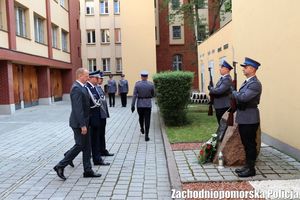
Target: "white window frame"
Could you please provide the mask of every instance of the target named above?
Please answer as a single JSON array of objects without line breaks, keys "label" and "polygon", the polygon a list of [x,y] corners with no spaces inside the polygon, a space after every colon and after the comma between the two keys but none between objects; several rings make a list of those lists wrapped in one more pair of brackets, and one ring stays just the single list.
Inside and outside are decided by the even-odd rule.
[{"label": "white window frame", "polygon": [[96,42],[96,37],[95,30],[87,30],[87,44],[95,44]]},{"label": "white window frame", "polygon": [[119,43],[117,44],[121,43],[121,29],[119,28],[115,28],[115,43]]},{"label": "white window frame", "polygon": [[45,43],[44,32],[44,19],[37,15],[34,15],[34,26],[35,38],[35,42],[42,43],[44,44]]},{"label": "white window frame", "polygon": [[175,55],[174,55],[172,59],[173,59],[172,62],[172,67],[174,71],[182,71],[183,65],[183,56],[181,54],[177,54]]},{"label": "white window frame", "polygon": [[[176,26],[172,26],[172,38],[175,39],[182,39],[182,33],[181,26]],[[174,30],[175,32],[175,27],[178,28],[179,27],[180,33],[179,34],[181,35],[177,36],[173,33],[175,33]]]},{"label": "white window frame", "polygon": [[26,21],[26,17],[25,12],[26,12],[25,8],[21,7],[22,6],[17,6],[16,8],[15,6],[16,23],[16,35],[23,37],[27,37]]},{"label": "white window frame", "polygon": [[94,2],[92,1],[88,1],[86,0],[85,5],[85,9],[86,15],[94,15]]},{"label": "white window frame", "polygon": [[100,0],[100,14],[107,15],[105,14],[109,14],[109,7],[108,0]]},{"label": "white window frame", "polygon": [[122,58],[116,58],[116,71],[118,72],[122,72]]},{"label": "white window frame", "polygon": [[102,64],[104,73],[105,72],[111,72],[110,59],[111,58],[102,58]]},{"label": "white window frame", "polygon": [[62,46],[62,50],[66,52],[68,52],[68,32],[64,30],[62,30],[61,33],[61,39],[62,43],[61,41]]},{"label": "white window frame", "polygon": [[101,29],[101,43],[107,44],[110,43],[110,36],[109,29]]},{"label": "white window frame", "polygon": [[120,0],[114,0],[114,14],[120,14]]},{"label": "white window frame", "polygon": [[97,65],[96,58],[90,58],[89,57],[88,62],[89,71],[96,71],[97,69]]},{"label": "white window frame", "polygon": [[53,24],[52,25],[51,29],[52,35],[52,47],[57,48],[59,48],[59,35],[58,26],[57,26]]}]

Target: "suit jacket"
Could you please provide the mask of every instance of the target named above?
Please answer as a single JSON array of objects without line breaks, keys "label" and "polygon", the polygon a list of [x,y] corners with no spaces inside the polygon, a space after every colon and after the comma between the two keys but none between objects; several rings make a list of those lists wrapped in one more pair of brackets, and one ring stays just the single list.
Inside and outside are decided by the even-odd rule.
[{"label": "suit jacket", "polygon": [[85,126],[88,127],[89,123],[90,106],[89,97],[88,93],[85,87],[83,87],[76,81],[75,81],[72,86],[70,94],[71,102],[71,109],[72,107],[71,114],[69,119],[69,123],[70,127],[75,128],[80,128]]},{"label": "suit jacket", "polygon": [[214,97],[214,108],[217,109],[225,108],[230,107],[230,101],[231,101],[230,97],[231,91],[230,87],[232,86],[232,79],[230,75],[226,75],[226,76],[220,78],[220,79],[215,86],[215,87],[210,90],[210,95],[211,93]]},{"label": "suit jacket", "polygon": [[[257,78],[258,77],[254,76],[250,80],[243,84],[242,85],[239,90],[236,97],[238,106],[236,118],[236,122],[239,124],[255,124],[260,122],[260,118],[259,111],[257,107],[258,103],[259,104],[262,91],[262,86],[260,82]],[[238,108],[241,107],[243,108]]]}]

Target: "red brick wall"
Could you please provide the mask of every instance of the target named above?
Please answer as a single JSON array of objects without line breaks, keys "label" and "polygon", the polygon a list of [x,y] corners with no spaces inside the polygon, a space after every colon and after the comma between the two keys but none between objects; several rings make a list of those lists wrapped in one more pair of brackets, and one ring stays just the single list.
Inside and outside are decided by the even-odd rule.
[{"label": "red brick wall", "polygon": [[190,71],[194,72],[194,76],[193,89],[199,89],[198,72],[198,65],[196,43],[194,32],[190,26],[189,26],[187,21],[185,21],[184,34],[185,41],[184,45],[169,45],[169,25],[167,21],[168,15],[168,8],[164,8],[162,11],[161,5],[164,0],[159,0],[159,25],[158,29],[160,38],[159,37],[160,44],[156,46],[157,54],[157,72],[172,70],[172,59],[175,54],[181,54],[183,57],[183,71]]},{"label": "red brick wall", "polygon": [[220,20],[218,10],[218,2],[220,1],[216,0],[209,0],[208,3],[208,7],[209,11],[208,12],[209,18],[208,22],[209,26],[209,32],[212,33],[217,31],[220,27]]}]

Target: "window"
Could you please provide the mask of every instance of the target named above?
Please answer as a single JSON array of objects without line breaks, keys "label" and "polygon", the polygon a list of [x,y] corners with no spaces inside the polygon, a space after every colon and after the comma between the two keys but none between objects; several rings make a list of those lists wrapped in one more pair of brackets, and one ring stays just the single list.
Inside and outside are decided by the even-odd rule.
[{"label": "window", "polygon": [[95,44],[96,43],[96,39],[95,30],[88,30],[87,33],[87,44]]},{"label": "window", "polygon": [[90,0],[86,0],[85,4],[86,8],[86,15],[94,15],[94,2]]},{"label": "window", "polygon": [[114,0],[114,14],[120,14],[120,0]]},{"label": "window", "polygon": [[101,29],[101,42],[104,43],[110,43],[109,29]]},{"label": "window", "polygon": [[25,9],[22,7],[19,6],[15,8],[16,20],[16,33],[18,36],[27,37],[26,26]]},{"label": "window", "polygon": [[182,55],[176,54],[178,55],[174,55],[173,58],[173,69],[174,71],[178,71],[182,70]]},{"label": "window", "polygon": [[181,39],[181,26],[172,26],[173,39]]},{"label": "window", "polygon": [[44,37],[44,19],[38,16],[39,15],[34,15],[34,27],[35,37],[35,41],[39,43],[43,43],[45,42]]},{"label": "window", "polygon": [[121,29],[120,28],[116,28],[115,31],[115,43],[121,43]]},{"label": "window", "polygon": [[62,35],[61,33],[62,41],[62,49],[63,51],[68,52],[68,32],[67,32],[63,30],[62,31]]},{"label": "window", "polygon": [[108,14],[109,13],[108,10],[108,0],[100,0],[100,14]]},{"label": "window", "polygon": [[60,5],[66,9],[67,9],[68,5],[67,7],[68,1],[69,0],[60,0]]},{"label": "window", "polygon": [[94,59],[88,59],[88,63],[89,71],[96,71],[97,69],[96,59],[92,58]]},{"label": "window", "polygon": [[116,71],[118,72],[122,72],[122,58],[116,58]]},{"label": "window", "polygon": [[111,71],[110,66],[110,58],[103,58],[102,61],[103,71],[106,72],[110,72]]},{"label": "window", "polygon": [[172,0],[171,2],[172,6],[172,10],[175,10],[179,8],[180,6],[180,1],[178,0]]},{"label": "window", "polygon": [[59,41],[58,32],[58,26],[54,25],[53,23],[52,26],[52,30],[51,28],[52,34],[52,47],[57,48],[59,48],[58,41]]}]

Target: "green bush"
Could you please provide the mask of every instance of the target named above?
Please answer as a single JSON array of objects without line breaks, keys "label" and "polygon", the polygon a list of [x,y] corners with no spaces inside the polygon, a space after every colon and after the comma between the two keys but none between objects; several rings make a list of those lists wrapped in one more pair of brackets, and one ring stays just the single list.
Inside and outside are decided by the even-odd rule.
[{"label": "green bush", "polygon": [[190,91],[192,86],[193,76],[194,76],[192,72],[181,72],[177,71],[175,72],[164,72],[155,74],[153,78],[155,86],[156,91],[156,95],[159,107],[166,124],[171,126],[174,125],[178,126],[187,123],[187,119],[186,115],[187,109],[187,105],[189,102],[190,95]]}]

